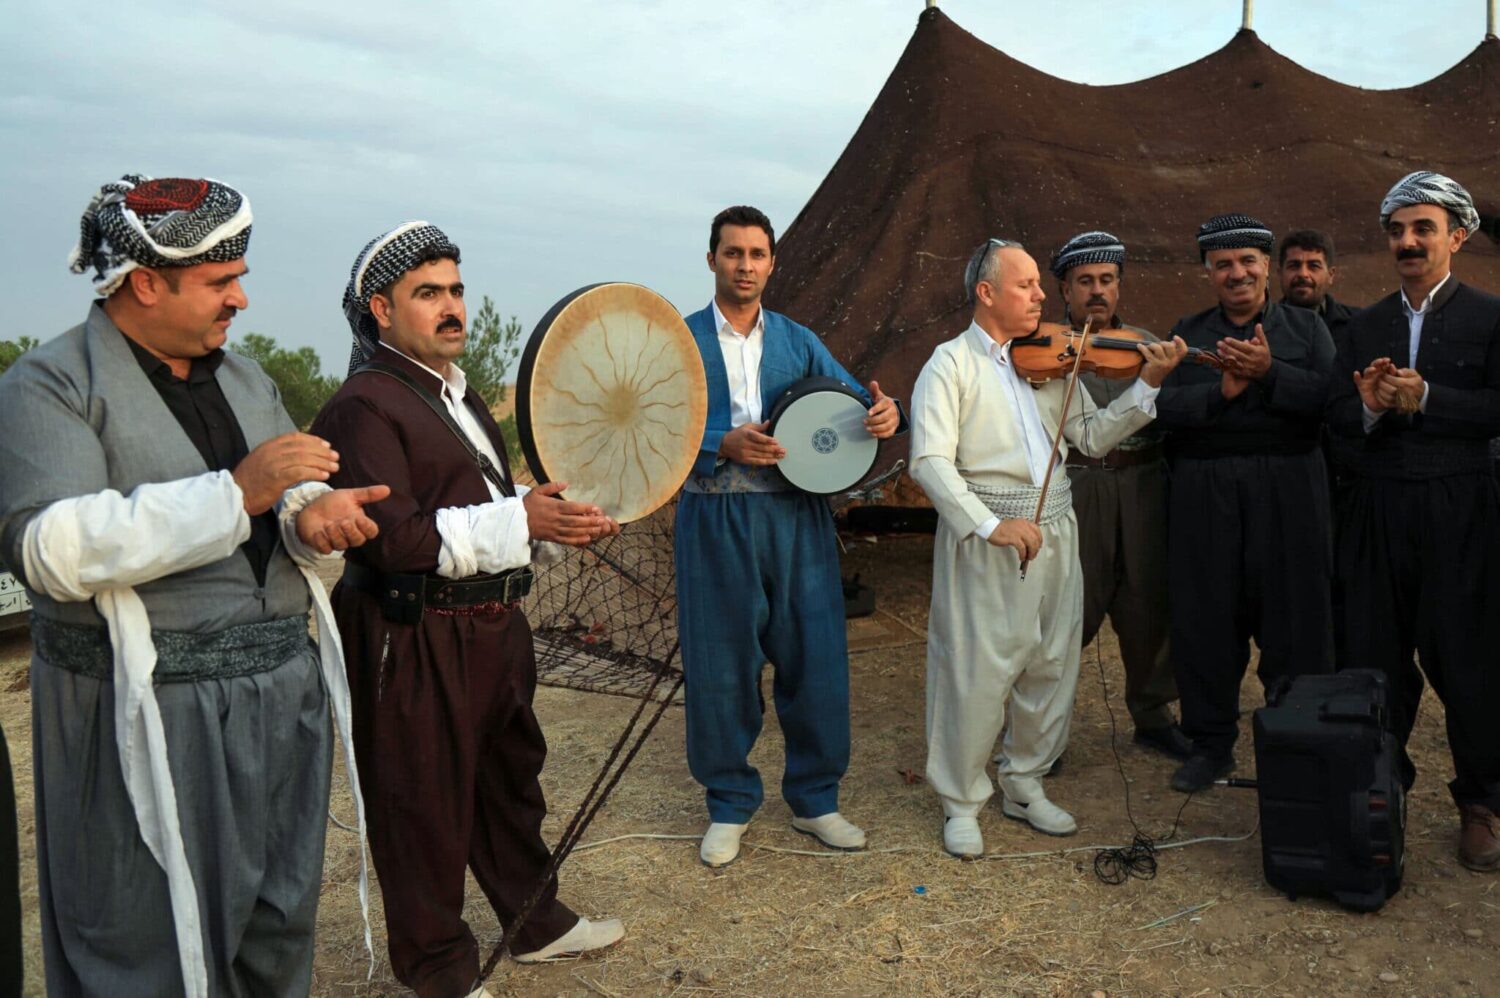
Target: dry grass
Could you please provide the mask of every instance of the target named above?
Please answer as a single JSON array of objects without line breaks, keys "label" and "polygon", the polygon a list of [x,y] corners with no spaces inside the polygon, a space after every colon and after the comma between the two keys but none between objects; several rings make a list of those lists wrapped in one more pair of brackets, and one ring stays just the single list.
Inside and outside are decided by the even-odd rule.
[{"label": "dry grass", "polygon": [[[925,784],[906,782],[900,771],[923,769],[923,647],[917,644],[852,656],[854,743],[841,809],[869,831],[871,852],[814,855],[816,843],[792,832],[776,789],[782,751],[773,713],[753,757],[767,779],[769,799],[749,831],[742,858],[721,872],[701,867],[692,838],[624,838],[576,853],[563,869],[563,897],[583,914],[622,916],[629,932],[621,946],[595,958],[535,967],[502,963],[489,989],[512,995],[1024,995],[1482,994],[1500,977],[1500,877],[1468,873],[1453,858],[1457,819],[1443,784],[1452,775],[1438,705],[1429,699],[1412,744],[1422,775],[1412,798],[1407,886],[1381,913],[1355,916],[1321,900],[1287,901],[1262,882],[1258,837],[1163,851],[1157,880],[1107,887],[1093,878],[1091,853],[1060,850],[1130,839],[1093,652],[1086,654],[1073,735],[1063,773],[1048,783],[1054,798],[1079,816],[1080,833],[1072,839],[1047,839],[989,809],[980,822],[991,852],[1044,854],[963,864],[940,852],[938,806]],[[706,824],[700,790],[685,771],[681,711],[670,711],[584,841],[641,834],[694,837]],[[375,900],[377,967],[368,983],[357,909],[357,859],[352,835],[330,825],[314,994],[332,996],[401,994],[384,958],[378,891]],[[633,704],[620,698],[543,688],[537,703],[552,748],[544,781],[554,811],[546,832],[555,838],[587,787]],[[930,541],[907,539],[857,546],[847,561],[877,587],[882,609],[924,630]],[[1149,832],[1164,834],[1183,799],[1165,787],[1172,764],[1129,745],[1114,642],[1106,636],[1102,658],[1121,726],[1120,751],[1138,819]],[[0,719],[9,733],[22,812],[23,883],[30,993],[40,993],[31,810],[28,693],[0,694]],[[1181,836],[1244,834],[1256,825],[1253,792],[1220,790],[1193,799],[1183,814]],[[0,638],[0,686],[25,665],[25,636]],[[492,944],[499,929],[475,887],[466,914],[483,944]],[[347,822],[352,817],[341,774],[335,777],[334,811]],[[1258,701],[1258,684],[1250,678],[1242,692],[1247,709]],[[1241,744],[1242,773],[1250,769],[1248,729]]]}]

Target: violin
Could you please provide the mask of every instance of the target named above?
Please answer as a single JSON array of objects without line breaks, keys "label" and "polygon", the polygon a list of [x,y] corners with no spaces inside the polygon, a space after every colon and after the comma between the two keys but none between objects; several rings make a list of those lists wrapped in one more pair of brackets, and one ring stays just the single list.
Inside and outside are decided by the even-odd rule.
[{"label": "violin", "polygon": [[[1034,386],[1078,371],[1093,372],[1101,377],[1115,379],[1133,378],[1139,374],[1146,360],[1137,347],[1150,341],[1142,333],[1126,329],[1113,329],[1106,333],[1078,332],[1065,325],[1042,321],[1034,334],[1011,340],[1011,363],[1016,371]],[[1190,347],[1184,359],[1222,370],[1222,361],[1214,351]]]}]

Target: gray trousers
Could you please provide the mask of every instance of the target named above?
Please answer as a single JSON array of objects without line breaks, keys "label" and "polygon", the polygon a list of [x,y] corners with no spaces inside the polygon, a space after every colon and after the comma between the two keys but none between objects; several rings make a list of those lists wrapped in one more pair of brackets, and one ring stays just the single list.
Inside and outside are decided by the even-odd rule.
[{"label": "gray trousers", "polygon": [[[156,686],[187,857],[198,897],[211,996],[306,996],[310,990],[316,913],[322,871],[333,737],[327,699],[313,649],[269,671],[228,679],[160,684]],[[123,783],[115,733],[115,698],[112,683],[71,673],[34,657],[32,671],[35,806],[41,919],[47,994],[52,997],[162,998],[184,993],[165,874],[143,842]]]},{"label": "gray trousers", "polygon": [[1159,728],[1174,722],[1169,706],[1178,696],[1168,652],[1167,537],[1166,464],[1161,461],[1116,469],[1068,467],[1078,531],[1079,558],[1084,577],[1083,645],[1093,642],[1107,614],[1117,635],[1125,674],[1125,703],[1137,730]]}]

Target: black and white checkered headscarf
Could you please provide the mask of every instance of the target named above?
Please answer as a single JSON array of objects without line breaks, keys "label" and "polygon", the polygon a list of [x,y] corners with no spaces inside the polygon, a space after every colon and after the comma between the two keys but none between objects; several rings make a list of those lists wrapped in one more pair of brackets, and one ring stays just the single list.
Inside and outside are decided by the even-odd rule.
[{"label": "black and white checkered headscarf", "polygon": [[439,228],[424,221],[409,221],[370,241],[356,257],[342,300],[343,309],[354,336],[350,365],[351,373],[373,355],[379,344],[379,328],[370,311],[370,297],[397,281],[431,250],[449,252],[457,259],[460,251]]},{"label": "black and white checkered headscarf", "polygon": [[1416,171],[1402,178],[1386,195],[1380,207],[1380,224],[1383,229],[1395,211],[1405,207],[1422,204],[1435,205],[1455,214],[1467,233],[1472,235],[1479,230],[1480,219],[1471,196],[1465,188],[1449,177],[1429,171]]},{"label": "black and white checkered headscarf", "polygon": [[1223,249],[1256,248],[1270,254],[1274,247],[1274,236],[1270,229],[1257,219],[1241,213],[1227,213],[1214,216],[1198,228],[1197,240],[1200,250],[1200,259],[1206,259],[1206,252]]},{"label": "black and white checkered headscarf", "polygon": [[228,262],[245,256],[251,232],[252,215],[249,200],[233,188],[209,179],[168,178],[152,179],[144,175],[129,174],[116,181],[104,184],[85,209],[81,220],[79,241],[68,258],[70,271],[81,274],[94,267],[93,288],[98,295],[108,296],[120,286],[127,274],[138,267],[184,267],[209,262]]},{"label": "black and white checkered headscarf", "polygon": [[1099,263],[1114,263],[1122,272],[1125,260],[1125,247],[1117,237],[1105,231],[1088,231],[1074,236],[1055,252],[1049,264],[1050,272],[1060,280],[1064,279],[1068,270],[1075,266]]}]

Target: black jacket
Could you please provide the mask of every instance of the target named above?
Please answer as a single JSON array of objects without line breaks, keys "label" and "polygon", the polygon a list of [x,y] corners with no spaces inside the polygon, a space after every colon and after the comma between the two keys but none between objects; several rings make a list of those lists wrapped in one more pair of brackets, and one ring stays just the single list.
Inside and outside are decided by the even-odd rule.
[{"label": "black jacket", "polygon": [[1167,377],[1157,401],[1158,422],[1169,431],[1168,450],[1175,457],[1214,457],[1238,454],[1307,452],[1316,447],[1336,352],[1326,325],[1316,312],[1268,301],[1259,315],[1242,327],[1231,324],[1218,306],[1179,320],[1171,331],[1190,346],[1212,351],[1221,338],[1251,339],[1257,322],[1262,325],[1272,354],[1272,369],[1233,400],[1226,400],[1220,391],[1220,372],[1206,366],[1184,362]]},{"label": "black jacket", "polygon": [[1407,366],[1410,333],[1399,290],[1352,317],[1328,409],[1329,423],[1338,434],[1365,440],[1354,469],[1360,476],[1378,478],[1427,479],[1446,475],[1490,471],[1487,440],[1500,434],[1500,299],[1451,278],[1438,292],[1425,319],[1415,365],[1429,386],[1425,412],[1407,416],[1388,410],[1367,436],[1363,430],[1363,408],[1350,372],[1362,370],[1378,357],[1389,357],[1400,366]]}]

